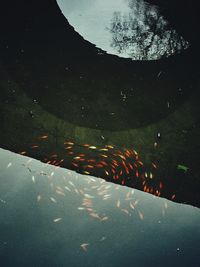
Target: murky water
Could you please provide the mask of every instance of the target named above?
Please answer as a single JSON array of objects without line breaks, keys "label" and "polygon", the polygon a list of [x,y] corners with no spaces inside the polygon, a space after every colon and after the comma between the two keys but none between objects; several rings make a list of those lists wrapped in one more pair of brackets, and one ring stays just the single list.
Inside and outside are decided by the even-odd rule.
[{"label": "murky water", "polygon": [[160,199],[136,190],[108,183],[100,179],[81,175],[65,169],[59,169],[29,158],[20,156],[4,150],[0,150],[0,254],[2,266],[57,266],[80,267],[100,266],[117,267],[126,265],[140,267],[148,266],[195,267],[199,266],[200,258],[199,250],[200,234],[200,210],[191,206],[173,203],[164,199]]}]

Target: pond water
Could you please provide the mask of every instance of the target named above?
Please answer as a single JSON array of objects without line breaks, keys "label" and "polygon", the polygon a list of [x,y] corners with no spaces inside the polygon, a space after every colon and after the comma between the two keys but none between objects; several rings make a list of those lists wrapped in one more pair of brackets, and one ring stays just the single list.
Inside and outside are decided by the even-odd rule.
[{"label": "pond water", "polygon": [[117,55],[124,58],[130,58],[134,60],[154,60],[169,56],[178,53],[184,49],[188,48],[189,43],[180,36],[176,31],[176,29],[172,29],[169,22],[162,16],[158,7],[148,4],[142,0],[82,0],[78,1],[62,0],[57,0],[58,3],[64,15],[69,22],[82,37],[108,53],[111,54]]},{"label": "pond water", "polygon": [[105,182],[101,179],[78,174],[72,171],[53,167],[32,159],[18,155],[4,150],[0,150],[0,254],[2,266],[37,266],[82,267],[99,266],[114,267],[127,266],[143,267],[147,266],[198,267],[200,260],[199,246],[200,238],[200,210],[191,206],[177,204],[139,191]]}]

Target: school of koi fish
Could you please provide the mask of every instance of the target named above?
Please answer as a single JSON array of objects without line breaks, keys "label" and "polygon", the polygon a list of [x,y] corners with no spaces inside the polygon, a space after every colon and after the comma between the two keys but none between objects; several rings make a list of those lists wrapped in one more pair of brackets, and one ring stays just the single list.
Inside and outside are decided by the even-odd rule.
[{"label": "school of koi fish", "polygon": [[[48,199],[51,203],[55,205],[59,203],[60,199],[72,193],[76,195],[80,200],[80,204],[77,208],[78,211],[87,213],[92,219],[97,220],[102,223],[111,219],[109,214],[96,210],[98,209],[94,202],[112,200],[116,208],[126,216],[130,216],[134,215],[138,216],[140,220],[144,220],[145,216],[138,206],[139,201],[134,194],[135,192],[133,188],[127,191],[123,199],[118,197],[117,194],[113,194],[113,185],[105,181],[119,183],[114,186],[116,191],[120,189],[120,185],[126,185],[126,181],[124,177],[129,177],[130,182],[133,180],[132,185],[139,183],[143,186],[143,190],[154,195],[153,197],[160,196],[162,188],[162,184],[158,185],[160,190],[156,189],[156,191],[151,187],[147,186],[146,179],[153,180],[155,174],[152,172],[158,168],[156,164],[152,162],[152,171],[148,172],[145,170],[144,165],[139,158],[138,153],[134,150],[119,147],[111,145],[106,145],[105,147],[101,148],[87,144],[77,145],[69,140],[63,143],[67,154],[71,159],[70,163],[73,170],[84,175],[85,176],[72,175],[72,171],[68,171],[66,175],[62,177],[62,182],[57,184],[57,180],[54,177],[58,169],[63,166],[64,159],[59,159],[57,154],[51,155],[49,159],[44,159],[44,166],[54,165],[54,169],[50,172],[44,169],[40,171],[37,175],[33,175],[34,172],[31,168],[30,164],[33,159],[29,159],[25,166],[30,174],[33,184],[36,184],[41,177],[46,177],[51,189],[52,195],[48,196],[41,195],[43,193],[38,193],[35,200],[39,203],[44,199]],[[165,216],[165,212],[168,207],[166,200],[164,200],[161,212],[162,216]],[[87,252],[90,243],[84,243],[79,246],[85,252]],[[58,223],[63,220],[62,215],[60,217],[52,218],[52,223]],[[80,187],[80,183],[76,183],[80,178],[84,180],[88,186]],[[46,135],[39,138],[41,140],[47,140],[48,136]],[[35,145],[30,148],[35,149],[40,148],[40,145]],[[91,176],[98,176],[104,179],[96,179]],[[22,151],[20,155],[26,155],[27,151]],[[8,163],[7,168],[11,167],[13,163]],[[107,237],[102,237],[101,243]],[[90,157],[92,153],[93,158]]]},{"label": "school of koi fish", "polygon": [[[88,144],[77,144],[71,141],[65,141],[64,144],[66,159],[60,159],[58,155],[54,153],[43,160],[45,163],[61,167],[67,167],[79,173],[103,178],[108,181],[138,189],[156,196],[160,197],[164,186],[162,181],[156,177],[156,184],[155,181],[156,171],[158,167],[156,163],[152,162],[148,169],[144,165],[142,161],[140,160],[138,152],[133,149],[129,149],[112,145],[106,145],[103,147],[98,147]],[[37,138],[41,141],[48,140],[48,135],[44,135]],[[41,145],[32,145],[30,149],[38,149]],[[21,155],[26,155],[27,151],[20,152]],[[171,197],[172,201],[175,197],[174,195]]]}]

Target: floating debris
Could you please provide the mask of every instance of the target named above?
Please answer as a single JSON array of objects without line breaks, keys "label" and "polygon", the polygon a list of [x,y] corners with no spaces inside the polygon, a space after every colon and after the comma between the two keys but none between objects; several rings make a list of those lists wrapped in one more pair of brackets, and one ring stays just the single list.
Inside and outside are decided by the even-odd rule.
[{"label": "floating debris", "polygon": [[55,223],[56,223],[62,220],[62,218],[57,218],[52,221]]},{"label": "floating debris", "polygon": [[84,243],[79,246],[84,250],[82,251],[87,252],[89,244],[90,243]]},{"label": "floating debris", "polygon": [[179,164],[178,166],[177,164],[177,169],[185,172],[186,173],[189,169],[190,168],[184,165]]}]

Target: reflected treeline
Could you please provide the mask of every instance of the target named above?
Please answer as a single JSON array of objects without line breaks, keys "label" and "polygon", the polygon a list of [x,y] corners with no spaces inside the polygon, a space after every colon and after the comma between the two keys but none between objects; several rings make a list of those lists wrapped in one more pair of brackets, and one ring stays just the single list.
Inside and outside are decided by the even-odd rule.
[{"label": "reflected treeline", "polygon": [[177,33],[175,29],[171,29],[168,23],[160,13],[157,7],[148,4],[143,1],[139,0],[127,0],[130,9],[130,13],[114,12],[109,30],[112,34],[112,41],[111,46],[116,49],[119,54],[128,54],[132,59],[137,60],[154,60],[159,59],[163,57],[167,57],[171,55],[179,52],[183,49],[188,49],[189,44],[184,38]]}]

